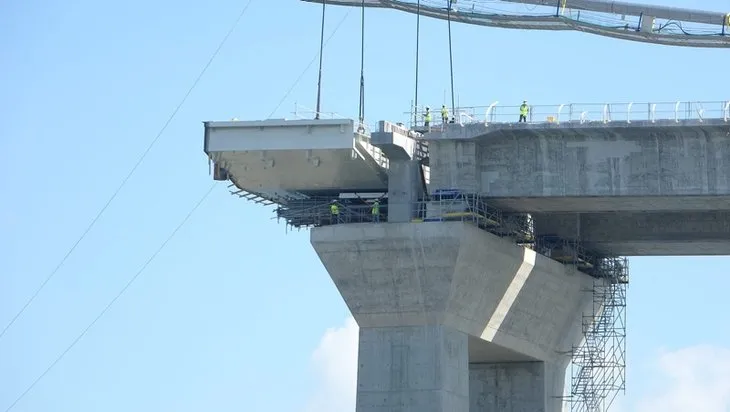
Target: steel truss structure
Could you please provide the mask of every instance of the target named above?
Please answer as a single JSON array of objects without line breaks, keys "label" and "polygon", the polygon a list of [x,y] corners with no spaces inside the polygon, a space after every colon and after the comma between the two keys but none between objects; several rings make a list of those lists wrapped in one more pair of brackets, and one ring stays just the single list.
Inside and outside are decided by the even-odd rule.
[{"label": "steel truss structure", "polygon": [[[632,41],[683,47],[730,48],[730,13],[714,12],[604,0],[509,0],[486,2],[479,0],[422,0],[325,0],[327,4],[354,7],[388,8],[432,18],[483,26],[527,30],[570,30]],[[535,10],[527,13],[519,8],[507,7],[516,3],[529,4]],[[324,0],[302,0],[306,2],[321,3]],[[446,5],[451,3],[451,10]]]}]

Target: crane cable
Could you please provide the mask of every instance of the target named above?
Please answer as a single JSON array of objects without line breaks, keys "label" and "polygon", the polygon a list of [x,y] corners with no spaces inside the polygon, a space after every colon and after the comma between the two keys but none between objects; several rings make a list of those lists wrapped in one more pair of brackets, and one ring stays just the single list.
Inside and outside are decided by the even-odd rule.
[{"label": "crane cable", "polygon": [[322,5],[321,30],[320,40],[319,59],[319,69],[317,91],[317,96],[315,114],[315,120],[319,120],[320,116],[321,90],[322,72],[323,60],[324,40],[325,22],[326,0],[322,0]]},{"label": "crane cable", "polygon": [[364,132],[364,89],[365,85],[364,74],[364,61],[365,57],[364,52],[365,21],[365,0],[361,0],[361,65],[360,88],[359,115],[359,121],[358,132]]},{"label": "crane cable", "polygon": [[[267,118],[271,118],[281,106],[291,93],[296,87],[310,68],[321,54],[322,53],[316,53],[309,63],[295,80],[287,91],[282,97],[279,101],[275,108],[270,112]],[[342,18],[328,37],[324,42],[324,47],[326,47],[329,42],[334,36],[350,14],[352,10],[348,10],[346,14]]]},{"label": "crane cable", "polygon": [[413,127],[417,126],[418,118],[418,92],[419,70],[419,55],[420,33],[420,12],[421,0],[418,0],[417,4],[416,35],[416,50],[415,73],[415,91],[413,121]]},{"label": "crane cable", "polygon": [[[187,222],[194,213],[210,194],[215,186],[214,182],[204,195],[195,205],[168,237],[143,265],[140,270],[136,273],[94,319],[66,348],[15,400],[4,412],[8,412],[34,388],[67,354],[109,310],[113,305],[129,288],[145,270],[149,265],[153,261],[176,234]],[[271,117],[281,105],[281,103],[291,92],[311,66],[316,59],[316,55],[309,63],[284,96],[274,109],[269,117]],[[325,42],[326,45],[349,15],[349,11],[343,17]]]},{"label": "crane cable", "polygon": [[448,6],[447,10],[448,32],[449,52],[450,74],[451,94],[452,118],[455,118],[456,114],[455,108],[454,89],[453,59],[452,48],[451,22],[451,14],[452,0],[448,0],[447,5]]},{"label": "crane cable", "polygon": [[22,307],[13,317],[0,333],[0,340],[17,320],[32,303],[49,282],[56,274],[97,222],[141,164],[177,114],[210,66],[232,33],[238,25],[253,0],[249,0],[242,10],[230,29],[219,44],[204,67],[203,68],[180,102],[166,121],[163,126],[113,193],[73,245],[52,271],[44,280]]}]

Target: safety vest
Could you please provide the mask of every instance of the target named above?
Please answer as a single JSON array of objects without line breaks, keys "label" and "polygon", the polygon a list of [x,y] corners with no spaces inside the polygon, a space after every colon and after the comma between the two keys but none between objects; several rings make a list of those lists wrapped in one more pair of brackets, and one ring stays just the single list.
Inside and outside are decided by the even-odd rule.
[{"label": "safety vest", "polygon": [[380,207],[379,202],[376,201],[373,205],[372,208],[372,214],[375,215],[379,215],[379,213]]},{"label": "safety vest", "polygon": [[442,108],[441,111],[442,118],[448,118],[448,109],[444,108]]},{"label": "safety vest", "polygon": [[331,205],[330,206],[330,210],[332,215],[338,215],[339,213],[339,209],[338,205],[334,204],[333,204]]},{"label": "safety vest", "polygon": [[430,112],[426,112],[424,118],[426,122],[430,122],[431,120],[431,114]]},{"label": "safety vest", "polygon": [[527,105],[526,104],[522,104],[520,107],[520,114],[526,116],[528,114],[528,110],[529,110]]}]

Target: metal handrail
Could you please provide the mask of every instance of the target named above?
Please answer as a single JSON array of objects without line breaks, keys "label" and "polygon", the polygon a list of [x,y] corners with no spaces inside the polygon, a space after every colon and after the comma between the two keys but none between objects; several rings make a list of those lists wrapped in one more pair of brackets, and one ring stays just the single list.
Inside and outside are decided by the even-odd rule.
[{"label": "metal handrail", "polygon": [[293,114],[297,119],[314,118],[319,114],[319,118],[332,119],[343,119],[347,117],[345,117],[336,112],[326,112],[322,111],[318,112],[315,110],[305,106],[295,103],[295,106]]},{"label": "metal handrail", "polygon": [[[563,123],[567,122],[584,123],[596,122],[608,123],[623,122],[629,124],[643,121],[655,123],[659,120],[672,121],[676,123],[687,121],[705,122],[709,119],[722,120],[726,122],[730,121],[730,102],[724,101],[684,101],[637,103],[632,101],[615,103],[566,103],[551,105],[530,105],[530,115],[528,119],[528,123],[538,124],[543,123]],[[455,108],[462,124],[466,120],[472,123],[495,124],[517,123],[519,113],[519,105],[509,106],[502,106],[496,101],[489,105],[481,106],[464,106]],[[410,111],[409,116],[411,125],[414,113]],[[415,114],[419,116],[424,112],[419,110]],[[431,126],[438,126],[437,122],[432,121]]]},{"label": "metal handrail", "polygon": [[499,102],[497,101],[496,101],[491,104],[488,107],[485,113],[485,122],[484,120],[485,126],[490,121],[490,117],[493,112],[493,110]]}]

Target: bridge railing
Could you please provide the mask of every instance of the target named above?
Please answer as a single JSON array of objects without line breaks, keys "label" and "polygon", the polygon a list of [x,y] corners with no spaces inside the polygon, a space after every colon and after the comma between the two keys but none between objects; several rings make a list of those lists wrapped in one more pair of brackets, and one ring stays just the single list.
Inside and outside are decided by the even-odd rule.
[{"label": "bridge railing", "polygon": [[367,119],[361,123],[356,119],[354,119],[350,116],[345,116],[335,112],[328,112],[322,111],[318,112],[314,109],[295,103],[295,109],[292,113],[295,119],[315,119],[319,113],[319,119],[353,119],[356,132],[362,126],[363,135],[370,136],[371,131],[377,130],[377,123],[368,123]]},{"label": "bridge railing", "polygon": [[320,119],[341,119],[346,118],[335,112],[328,112],[322,111],[318,112],[314,109],[295,103],[294,111],[292,113],[296,119],[315,119],[318,114]]},{"label": "bridge railing", "polygon": [[[547,105],[528,105],[530,109],[527,116],[527,123],[602,123],[617,122],[630,123],[640,121],[646,122],[669,121],[679,122],[688,120],[701,122],[710,119],[721,119],[726,122],[730,122],[730,101],[676,101],[669,102],[574,103]],[[519,105],[502,105],[496,101],[489,105],[481,106],[457,107],[455,116],[450,115],[458,124],[480,123],[493,124],[518,123],[520,114]],[[432,111],[432,128],[441,128],[441,117],[438,111]],[[424,111],[419,110],[417,117],[421,126]],[[414,118],[413,113],[409,113],[410,124]]]},{"label": "bridge railing", "polygon": [[[530,109],[527,118],[528,123],[560,123],[564,122],[583,123],[598,123],[620,122],[629,123],[639,121],[649,122],[664,121],[702,121],[710,119],[722,119],[730,122],[730,101],[676,101],[674,102],[648,102],[596,103],[573,103],[553,105],[528,105]],[[497,102],[487,106],[468,107],[458,108],[457,112],[464,112],[481,122],[492,123],[513,123],[519,120],[519,105],[511,106],[502,106]]]}]

